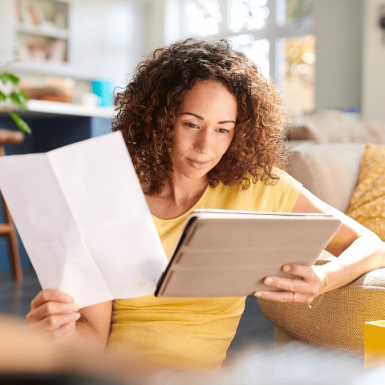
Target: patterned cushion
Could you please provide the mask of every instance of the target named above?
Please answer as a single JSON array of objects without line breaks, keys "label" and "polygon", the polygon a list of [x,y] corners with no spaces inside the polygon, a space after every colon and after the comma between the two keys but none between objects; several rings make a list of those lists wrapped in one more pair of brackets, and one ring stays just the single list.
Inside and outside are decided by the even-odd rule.
[{"label": "patterned cushion", "polygon": [[385,147],[370,144],[365,147],[364,153],[362,157],[358,183],[351,199],[350,205],[348,209],[347,214],[358,222],[371,230],[379,236],[385,242]]}]

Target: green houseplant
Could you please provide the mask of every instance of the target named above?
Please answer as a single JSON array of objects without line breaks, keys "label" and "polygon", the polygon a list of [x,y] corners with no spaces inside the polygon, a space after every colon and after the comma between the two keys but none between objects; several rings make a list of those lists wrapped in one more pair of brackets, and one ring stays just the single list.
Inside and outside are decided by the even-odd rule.
[{"label": "green houseplant", "polygon": [[12,73],[5,71],[0,71],[0,107],[5,109],[20,130],[30,135],[31,134],[31,130],[27,123],[16,113],[11,110],[15,107],[21,110],[27,110],[26,103],[28,97],[25,92],[18,88],[18,84],[20,83],[20,78]]}]

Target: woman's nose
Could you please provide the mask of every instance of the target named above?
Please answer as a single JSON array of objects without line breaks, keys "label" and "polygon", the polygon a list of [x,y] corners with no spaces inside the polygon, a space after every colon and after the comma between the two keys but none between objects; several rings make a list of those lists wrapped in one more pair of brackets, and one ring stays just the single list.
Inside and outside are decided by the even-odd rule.
[{"label": "woman's nose", "polygon": [[202,130],[197,136],[194,145],[194,149],[199,152],[204,154],[207,153],[208,153],[210,146],[210,136],[209,132]]}]

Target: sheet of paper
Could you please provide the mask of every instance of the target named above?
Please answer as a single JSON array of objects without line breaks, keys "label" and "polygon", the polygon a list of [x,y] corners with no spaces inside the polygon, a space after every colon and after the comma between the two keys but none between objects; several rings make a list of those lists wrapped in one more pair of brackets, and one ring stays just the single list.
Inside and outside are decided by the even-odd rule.
[{"label": "sheet of paper", "polygon": [[56,288],[71,294],[81,307],[112,299],[137,297],[154,293],[156,283],[167,264],[166,257],[120,131],[63,147],[44,154],[36,154],[8,156],[0,158],[0,187],[23,242],[43,288]]}]

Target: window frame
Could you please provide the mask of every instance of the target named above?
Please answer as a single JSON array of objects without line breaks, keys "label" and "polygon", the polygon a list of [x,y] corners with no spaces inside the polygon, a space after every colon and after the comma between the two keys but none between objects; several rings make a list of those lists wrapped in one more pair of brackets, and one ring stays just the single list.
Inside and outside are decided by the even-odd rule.
[{"label": "window frame", "polygon": [[[266,6],[271,10],[266,20],[266,24],[262,29],[253,31],[247,29],[243,29],[237,32],[233,32],[230,28],[230,17],[231,1],[227,0],[219,0],[222,17],[222,20],[219,25],[219,31],[216,35],[206,36],[193,35],[193,37],[204,38],[208,40],[229,39],[230,37],[245,34],[249,34],[253,36],[255,40],[267,39],[270,44],[269,56],[270,76],[278,87],[282,90],[282,80],[280,77],[279,65],[284,59],[283,39],[286,38],[298,37],[315,34],[315,28],[314,17],[308,18],[297,22],[285,23],[285,8],[286,0],[267,0]],[[186,11],[186,5],[191,0],[181,0],[180,14],[182,22],[181,24],[182,29],[181,34],[184,38],[192,37],[191,33],[184,27],[187,23],[183,22],[187,18]]]}]

